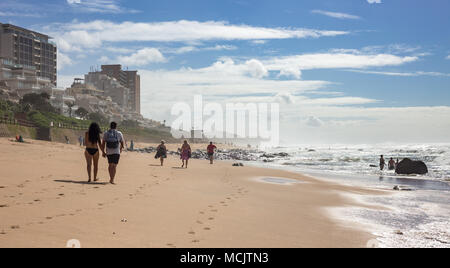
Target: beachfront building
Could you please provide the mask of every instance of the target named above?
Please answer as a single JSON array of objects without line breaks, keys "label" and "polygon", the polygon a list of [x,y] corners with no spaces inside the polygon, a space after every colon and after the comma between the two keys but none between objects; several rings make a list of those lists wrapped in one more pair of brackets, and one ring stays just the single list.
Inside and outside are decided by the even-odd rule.
[{"label": "beachfront building", "polygon": [[128,100],[129,96],[129,89],[121,85],[117,80],[99,72],[91,72],[85,76],[85,84],[93,86],[99,90],[103,91],[103,96],[111,98],[113,102],[117,103],[119,105],[124,109],[129,108],[128,104],[129,104]]},{"label": "beachfront building", "polygon": [[36,72],[36,77],[40,77],[48,79],[56,87],[57,75],[57,46],[51,41],[49,36],[13,25],[0,23],[0,57],[8,60],[17,65],[34,67]]},{"label": "beachfront building", "polygon": [[101,73],[106,75],[117,80],[121,85],[129,89],[129,93],[128,104],[129,108],[138,114],[142,113],[141,112],[140,97],[140,76],[136,73],[139,71],[122,70],[122,66],[118,64],[114,65],[102,65],[101,68],[102,69]]},{"label": "beachfront building", "polygon": [[40,77],[38,74],[35,66],[28,65],[18,64],[13,61],[9,59],[4,58],[0,58],[0,82],[3,82],[9,90],[14,92],[21,96],[30,93],[35,93],[39,92],[44,89],[48,89],[54,86],[51,80],[45,77]]}]

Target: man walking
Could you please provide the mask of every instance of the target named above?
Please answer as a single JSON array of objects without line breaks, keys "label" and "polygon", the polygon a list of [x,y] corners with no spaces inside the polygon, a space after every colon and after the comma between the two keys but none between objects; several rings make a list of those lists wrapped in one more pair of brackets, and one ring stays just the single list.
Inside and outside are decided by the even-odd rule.
[{"label": "man walking", "polygon": [[124,142],[123,134],[119,131],[117,131],[117,123],[112,122],[110,126],[110,130],[105,133],[103,138],[102,147],[104,150],[106,146],[106,154],[102,156],[108,158],[109,168],[108,168],[110,176],[110,183],[115,185],[115,178],[117,170],[117,166],[119,163],[120,155],[125,147]]},{"label": "man walking", "polygon": [[207,148],[207,152],[210,162],[211,166],[212,165],[214,161],[214,157],[215,151],[217,148],[213,143],[214,142],[210,142],[209,146]]}]

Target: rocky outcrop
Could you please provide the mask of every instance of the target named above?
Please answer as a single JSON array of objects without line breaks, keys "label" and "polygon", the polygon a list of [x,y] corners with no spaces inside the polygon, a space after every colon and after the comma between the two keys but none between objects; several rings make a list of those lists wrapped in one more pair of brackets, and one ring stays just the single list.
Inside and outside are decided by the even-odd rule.
[{"label": "rocky outcrop", "polygon": [[407,159],[402,160],[397,166],[395,171],[397,174],[408,175],[414,174],[423,175],[428,173],[428,169],[425,163],[421,161],[414,161],[410,159],[406,158]]}]

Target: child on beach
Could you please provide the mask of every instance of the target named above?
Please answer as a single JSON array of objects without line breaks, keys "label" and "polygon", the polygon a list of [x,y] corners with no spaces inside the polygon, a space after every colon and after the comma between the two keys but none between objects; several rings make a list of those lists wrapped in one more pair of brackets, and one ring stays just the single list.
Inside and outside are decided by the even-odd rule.
[{"label": "child on beach", "polygon": [[191,155],[192,151],[190,146],[186,140],[185,140],[182,146],[181,151],[182,168],[186,167],[187,169],[188,167],[188,162],[191,157]]},{"label": "child on beach", "polygon": [[155,159],[157,159],[159,158],[161,162],[161,166],[165,165],[164,164],[164,159],[167,158],[167,149],[165,145],[165,141],[163,140],[159,146],[156,148],[157,152],[155,156]]}]

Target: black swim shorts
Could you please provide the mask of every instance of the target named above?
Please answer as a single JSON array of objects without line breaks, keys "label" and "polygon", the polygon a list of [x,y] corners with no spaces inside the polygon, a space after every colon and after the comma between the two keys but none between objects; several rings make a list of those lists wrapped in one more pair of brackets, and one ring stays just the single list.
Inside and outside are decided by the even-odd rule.
[{"label": "black swim shorts", "polygon": [[111,164],[117,164],[115,165],[119,164],[120,156],[120,154],[112,154],[114,155],[109,155],[107,156],[108,160],[108,163]]}]

